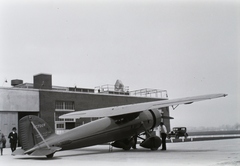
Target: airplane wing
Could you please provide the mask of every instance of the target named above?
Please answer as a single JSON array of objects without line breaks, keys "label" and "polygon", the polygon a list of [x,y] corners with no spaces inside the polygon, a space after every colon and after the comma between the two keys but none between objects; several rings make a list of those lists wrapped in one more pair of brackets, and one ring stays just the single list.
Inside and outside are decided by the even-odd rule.
[{"label": "airplane wing", "polygon": [[140,112],[151,109],[164,108],[162,107],[174,106],[182,104],[191,104],[191,103],[210,99],[224,97],[228,95],[226,94],[209,94],[211,95],[206,95],[190,97],[182,98],[177,99],[163,100],[148,102],[134,104],[117,106],[113,107],[110,107],[95,109],[88,110],[78,111],[62,115],[60,118],[72,118],[76,119],[80,118],[99,117],[110,117],[127,114]]}]

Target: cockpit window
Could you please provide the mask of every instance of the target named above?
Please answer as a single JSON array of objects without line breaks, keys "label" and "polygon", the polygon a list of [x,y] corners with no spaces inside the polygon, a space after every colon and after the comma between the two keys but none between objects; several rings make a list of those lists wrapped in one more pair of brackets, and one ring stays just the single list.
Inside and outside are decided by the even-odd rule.
[{"label": "cockpit window", "polygon": [[121,115],[113,117],[112,117],[115,121],[116,124],[123,124],[133,120],[139,116],[139,112],[137,113],[128,114],[124,115]]}]

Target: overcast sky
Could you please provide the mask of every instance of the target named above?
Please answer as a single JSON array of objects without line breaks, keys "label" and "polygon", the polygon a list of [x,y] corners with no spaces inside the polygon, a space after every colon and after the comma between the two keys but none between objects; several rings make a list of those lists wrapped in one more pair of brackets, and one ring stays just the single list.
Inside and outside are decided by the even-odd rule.
[{"label": "overcast sky", "polygon": [[[93,0],[80,1],[66,0],[34,0],[30,1],[16,0],[1,0],[0,8],[0,86],[9,87],[11,79],[22,79],[26,82],[33,83],[33,75],[44,73],[52,74],[53,84],[60,86],[76,86],[86,88],[93,88],[100,85],[113,84],[119,79],[132,90],[147,88],[166,89],[170,99],[198,95],[216,93],[227,93],[229,97],[213,100],[205,101],[188,105],[180,106],[175,110],[170,112],[174,119],[171,126],[185,126],[189,127],[208,126],[233,125],[240,122],[240,54],[240,3],[236,1],[187,1],[175,0],[171,1],[151,0],[122,0],[117,1],[103,0],[99,1]],[[3,83],[7,79],[9,83]]]}]

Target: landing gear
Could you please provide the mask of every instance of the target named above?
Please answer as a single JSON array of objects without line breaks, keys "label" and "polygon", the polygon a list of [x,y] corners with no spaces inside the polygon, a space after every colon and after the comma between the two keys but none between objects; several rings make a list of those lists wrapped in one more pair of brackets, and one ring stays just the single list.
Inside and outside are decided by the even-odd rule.
[{"label": "landing gear", "polygon": [[132,147],[134,143],[134,142],[133,138],[128,138],[120,140],[114,142],[114,143],[111,144],[112,146],[117,148],[121,148],[125,150],[130,150]]},{"label": "landing gear", "polygon": [[145,126],[143,124],[142,122],[142,124],[145,130],[146,139],[144,139],[140,137],[138,138],[140,138],[144,141],[139,145],[145,148],[147,148],[153,150],[153,151],[158,150],[158,149],[161,145],[162,141],[161,141],[160,137],[159,137],[154,134],[153,134],[152,130],[147,130]]},{"label": "landing gear", "polygon": [[153,151],[158,150],[158,149],[161,145],[161,139],[157,136],[151,136],[149,137],[143,141],[140,145],[141,146],[145,148],[151,149]]},{"label": "landing gear", "polygon": [[50,154],[45,156],[49,159],[52,158],[53,158],[54,154],[54,153]]}]

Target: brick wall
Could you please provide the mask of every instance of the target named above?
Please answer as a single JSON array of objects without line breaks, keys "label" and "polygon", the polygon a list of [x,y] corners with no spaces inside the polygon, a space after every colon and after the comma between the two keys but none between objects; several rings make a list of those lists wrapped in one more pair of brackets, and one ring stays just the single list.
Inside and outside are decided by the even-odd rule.
[{"label": "brick wall", "polygon": [[[148,98],[138,97],[128,96],[114,95],[83,93],[74,92],[52,91],[44,90],[40,90],[39,96],[40,100],[40,117],[44,119],[51,127],[53,129],[55,128],[54,123],[55,102],[58,101],[74,101],[75,107],[75,111],[85,110],[99,108],[114,106],[130,104],[143,102],[160,100],[159,99],[153,98]],[[169,115],[169,113],[168,108],[164,108],[164,113],[165,115]],[[169,129],[169,120],[165,120],[165,124]],[[78,125],[82,124],[82,120],[78,120],[76,124],[77,125]],[[85,123],[88,120],[84,119]]]}]

